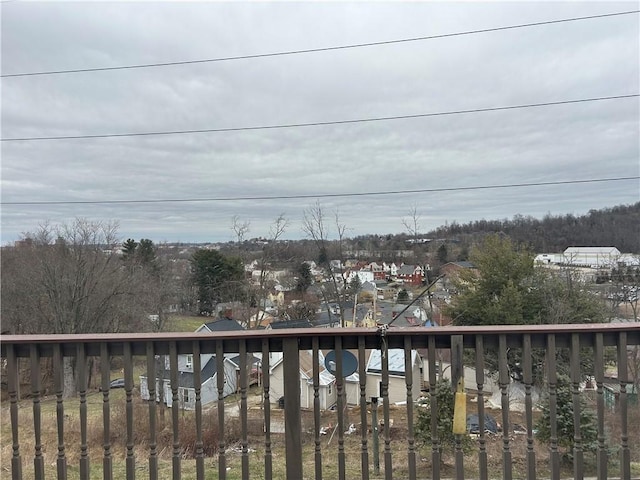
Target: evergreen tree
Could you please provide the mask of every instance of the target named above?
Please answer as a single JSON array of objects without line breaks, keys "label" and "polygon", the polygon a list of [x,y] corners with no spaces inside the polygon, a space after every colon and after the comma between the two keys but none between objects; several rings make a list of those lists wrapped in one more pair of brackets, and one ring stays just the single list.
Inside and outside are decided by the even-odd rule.
[{"label": "evergreen tree", "polygon": [[[556,396],[556,417],[558,446],[564,449],[564,457],[568,459],[572,458],[573,450],[575,445],[574,414],[573,398],[570,379],[563,374],[558,377]],[[580,432],[583,450],[589,452],[595,451],[597,444],[597,418],[595,412],[588,407],[584,396],[581,392],[579,396],[580,420]],[[548,393],[541,406],[542,414],[536,423],[537,437],[545,443],[549,444],[551,439],[551,423]]]},{"label": "evergreen tree", "polygon": [[438,249],[437,252],[437,258],[441,265],[442,264],[446,264],[448,260],[448,250],[445,244],[443,242]]},{"label": "evergreen tree", "polygon": [[304,294],[312,283],[313,279],[310,267],[308,263],[304,262],[298,266],[297,271],[296,290]]},{"label": "evergreen tree", "polygon": [[242,283],[244,272],[241,260],[236,257],[226,257],[216,250],[199,249],[191,257],[192,283],[196,287],[200,314],[212,314],[215,304],[229,300],[243,296]]},{"label": "evergreen tree", "polygon": [[[453,424],[455,397],[450,381],[444,378],[437,382],[432,392],[423,403],[419,405],[418,415],[415,427],[415,434],[416,438],[426,444],[430,444],[432,440],[431,427],[431,420],[432,416],[431,405],[431,400],[434,395],[437,403],[436,416],[437,414],[437,433],[439,441],[443,447],[453,449],[456,437],[453,433]],[[460,437],[463,447],[468,448],[471,443],[467,434]]]}]

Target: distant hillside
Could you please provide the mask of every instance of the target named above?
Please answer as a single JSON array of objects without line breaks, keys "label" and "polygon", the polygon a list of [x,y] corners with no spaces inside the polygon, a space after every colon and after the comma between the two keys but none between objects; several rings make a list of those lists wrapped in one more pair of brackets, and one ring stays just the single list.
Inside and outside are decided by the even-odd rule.
[{"label": "distant hillside", "polygon": [[560,252],[570,246],[614,246],[624,253],[640,253],[640,202],[632,205],[624,205],[598,210],[591,210],[587,215],[575,216],[570,214],[558,216],[547,215],[542,220],[518,215],[510,220],[483,220],[462,224],[455,223],[441,227],[427,234],[431,238],[459,239],[466,243],[472,243],[476,238],[491,233],[504,233],[517,242],[527,244],[536,252]]}]

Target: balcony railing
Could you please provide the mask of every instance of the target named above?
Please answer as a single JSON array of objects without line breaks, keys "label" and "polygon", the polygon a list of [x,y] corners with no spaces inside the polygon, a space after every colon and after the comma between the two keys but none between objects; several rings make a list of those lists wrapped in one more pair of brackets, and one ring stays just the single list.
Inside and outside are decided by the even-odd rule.
[{"label": "balcony railing", "polygon": [[[364,479],[515,478],[632,478],[640,461],[640,414],[637,402],[640,324],[589,325],[364,329],[360,328],[304,329],[195,334],[191,333],[3,336],[1,344],[3,384],[2,469],[14,478],[103,478],[290,479],[360,478]],[[435,385],[441,376],[461,379],[470,398],[466,411],[478,415],[477,435],[457,435],[452,445],[445,443]],[[547,444],[538,438],[539,404],[546,402],[550,435]],[[584,424],[585,400],[595,414],[596,444],[588,443]],[[565,405],[559,394],[560,371],[568,372],[571,405]],[[567,449],[562,412],[573,409],[573,429]],[[424,407],[418,397],[427,398],[431,416],[426,428],[420,419]],[[124,380],[124,389],[109,388],[116,368]],[[322,360],[327,351],[335,351],[335,366],[326,369]],[[519,387],[521,412],[514,412],[513,386]],[[488,428],[492,416],[502,425],[497,434]],[[496,399],[495,411],[488,412],[490,396]],[[70,379],[76,395],[66,398]],[[351,364],[347,349],[357,358],[357,366]],[[594,388],[582,388],[585,378]],[[208,368],[203,362],[213,358]]]}]

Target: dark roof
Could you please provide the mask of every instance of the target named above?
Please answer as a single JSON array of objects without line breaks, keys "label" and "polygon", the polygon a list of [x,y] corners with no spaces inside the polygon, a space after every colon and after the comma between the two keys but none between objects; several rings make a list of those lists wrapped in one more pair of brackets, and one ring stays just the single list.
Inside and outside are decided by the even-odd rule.
[{"label": "dark roof", "polygon": [[205,325],[210,331],[214,332],[229,331],[233,331],[244,330],[244,328],[235,320],[227,318],[223,318],[218,320],[206,323]]},{"label": "dark roof", "polygon": [[404,265],[398,269],[397,274],[400,275],[413,275],[416,269],[421,267],[417,265]]},{"label": "dark roof", "polygon": [[274,322],[271,323],[271,328],[274,329],[297,328],[311,328],[312,324],[307,320],[301,319],[303,320],[293,320]]},{"label": "dark roof", "polygon": [[[212,356],[208,362],[202,367],[201,374],[201,382],[204,383],[215,375],[217,370],[216,361],[216,357]],[[178,386],[181,388],[194,388],[194,374],[191,372],[180,371],[178,374]],[[170,380],[170,369],[165,369],[163,378],[166,380]]]},{"label": "dark roof", "polygon": [[316,315],[316,319],[312,322],[314,326],[320,326],[338,324],[340,323],[340,319],[339,315],[332,314],[323,309]]},{"label": "dark roof", "polygon": [[412,312],[418,306],[413,306],[411,307],[401,315],[394,319],[393,314],[394,312],[398,313],[404,309],[407,305],[399,304],[391,305],[390,308],[388,303],[382,303],[378,311],[381,314],[377,316],[377,323],[389,324],[393,321],[392,325],[398,327],[409,327],[430,326],[434,326],[434,322],[432,320],[428,319],[422,323],[416,321],[414,318],[411,323],[408,319],[412,318]]},{"label": "dark roof", "polygon": [[472,262],[466,261],[458,261],[456,262],[450,262],[449,264],[455,265],[462,268],[475,268],[475,266]]}]

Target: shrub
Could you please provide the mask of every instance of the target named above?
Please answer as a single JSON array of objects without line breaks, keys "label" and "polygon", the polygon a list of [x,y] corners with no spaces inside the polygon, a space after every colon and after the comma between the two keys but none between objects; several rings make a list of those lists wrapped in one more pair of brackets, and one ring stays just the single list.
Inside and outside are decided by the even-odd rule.
[{"label": "shrub", "polygon": [[[455,396],[450,383],[449,379],[441,379],[436,383],[434,391],[432,390],[427,400],[420,404],[418,415],[415,427],[416,438],[426,444],[432,442],[431,431],[431,400],[434,395],[437,403],[437,435],[442,446],[454,448],[456,437],[452,432],[453,423]],[[470,446],[470,440],[468,435],[460,436],[464,449]]]},{"label": "shrub", "polygon": [[[575,443],[574,432],[574,410],[570,379],[566,376],[562,375],[558,377],[557,388],[556,417],[558,446],[565,449],[564,458],[568,459],[572,458]],[[582,447],[584,451],[594,452],[597,444],[597,418],[595,412],[587,406],[584,396],[580,394],[580,432],[582,439]],[[541,405],[542,414],[536,423],[537,436],[542,442],[549,444],[551,440],[551,424],[548,391]]]}]

